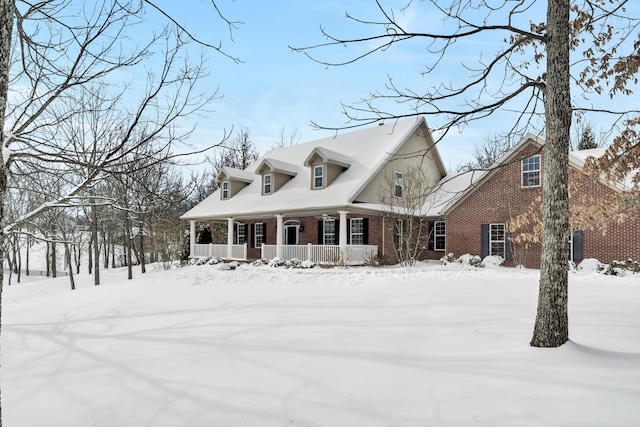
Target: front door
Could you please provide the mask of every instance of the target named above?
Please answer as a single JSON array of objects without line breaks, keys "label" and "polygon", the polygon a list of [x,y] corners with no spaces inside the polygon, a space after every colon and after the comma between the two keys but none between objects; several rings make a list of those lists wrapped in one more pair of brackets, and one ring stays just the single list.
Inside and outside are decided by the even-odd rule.
[{"label": "front door", "polygon": [[298,234],[299,226],[297,225],[288,225],[284,227],[285,237],[285,244],[288,245],[297,245],[299,241],[298,238]]}]

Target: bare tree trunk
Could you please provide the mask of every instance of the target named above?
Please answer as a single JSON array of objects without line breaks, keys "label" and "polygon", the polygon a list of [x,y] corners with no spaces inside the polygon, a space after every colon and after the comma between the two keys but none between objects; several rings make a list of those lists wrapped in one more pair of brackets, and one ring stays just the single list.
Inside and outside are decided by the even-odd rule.
[{"label": "bare tree trunk", "polygon": [[93,249],[94,269],[94,285],[96,286],[100,285],[99,262],[100,252],[100,248],[98,242],[98,224],[97,217],[96,206],[91,206],[91,213],[92,221],[91,219],[92,227],[91,233],[92,235],[91,239],[94,243]]},{"label": "bare tree trunk", "polygon": [[16,264],[17,272],[17,282],[20,283],[21,281],[21,264],[22,258],[21,260],[20,242],[18,237],[16,235],[15,241],[17,249],[17,260]]},{"label": "bare tree trunk", "polygon": [[104,269],[107,269],[109,266],[109,246],[107,238],[107,234],[106,231],[102,230],[101,236],[102,235],[103,252],[104,261],[103,259],[104,265]]},{"label": "bare tree trunk", "polygon": [[129,214],[125,210],[125,235],[126,257],[128,276],[129,281],[133,278],[132,269],[132,243],[130,225]]},{"label": "bare tree trunk", "polygon": [[93,257],[92,250],[93,246],[95,243],[93,239],[93,237],[89,238],[87,253],[88,251],[88,274],[92,274],[93,272]]},{"label": "bare tree trunk", "polygon": [[65,242],[65,261],[67,262],[71,288],[71,290],[75,290],[75,284],[74,280],[73,271],[72,260],[71,251],[69,247],[69,244]]},{"label": "bare tree trunk", "polygon": [[45,255],[46,265],[46,276],[49,277],[51,276],[51,269],[50,250],[50,242],[46,241],[46,251]]},{"label": "bare tree trunk", "polygon": [[570,4],[569,0],[549,0],[547,12],[547,37],[546,41],[547,63],[546,86],[553,89],[545,93],[546,140],[544,148],[543,209],[542,254],[540,274],[540,285],[537,314],[531,346],[539,347],[557,347],[568,341],[568,259],[567,240],[569,236],[568,177],[568,154],[570,143],[571,109],[569,58],[570,50],[569,43],[570,37],[569,16]]},{"label": "bare tree trunk", "polygon": [[144,246],[144,245],[144,244],[143,221],[141,224],[140,234],[139,232],[140,257],[141,271],[142,273],[146,273],[146,265]]},{"label": "bare tree trunk", "polygon": [[30,255],[31,239],[30,237],[27,237],[26,252],[26,256],[25,263],[26,261],[25,269],[25,273],[28,277],[30,273],[29,270],[29,259]]},{"label": "bare tree trunk", "polygon": [[[15,3],[14,0],[0,0],[0,267],[4,266],[4,249],[2,242],[4,239],[5,215],[5,201],[7,186],[7,171],[6,166],[8,160],[4,158],[5,136],[4,138],[5,120],[5,114],[7,103],[9,72],[9,67],[11,51],[11,45]],[[0,320],[2,312],[2,302],[3,268],[0,268]],[[0,427],[2,424],[2,413],[0,404]],[[0,321],[0,331],[1,329],[1,319]]]},{"label": "bare tree trunk", "polygon": [[56,261],[57,255],[56,248],[56,244],[55,242],[51,242],[51,267],[52,277],[55,278],[57,277],[57,259]]}]

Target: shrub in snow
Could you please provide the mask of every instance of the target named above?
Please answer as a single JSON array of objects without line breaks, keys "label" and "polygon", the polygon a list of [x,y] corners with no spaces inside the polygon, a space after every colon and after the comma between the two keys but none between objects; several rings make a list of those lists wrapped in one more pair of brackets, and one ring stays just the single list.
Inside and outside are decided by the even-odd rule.
[{"label": "shrub in snow", "polygon": [[268,265],[271,267],[277,267],[284,266],[285,264],[285,260],[279,257],[274,257],[274,258],[270,260]]},{"label": "shrub in snow", "polygon": [[210,265],[213,265],[218,264],[223,262],[224,261],[220,258],[215,257],[210,259],[209,259],[207,263]]},{"label": "shrub in snow", "polygon": [[456,259],[453,253],[449,253],[441,258],[440,261],[442,265],[447,265],[447,264],[456,262]]},{"label": "shrub in snow", "polygon": [[263,259],[257,259],[254,261],[252,263],[253,266],[262,266],[269,265],[269,260],[267,259],[261,258]]},{"label": "shrub in snow", "polygon": [[640,273],[640,263],[631,259],[626,260],[628,261],[612,261],[610,264],[603,266],[602,271],[607,275],[624,276],[628,273]]},{"label": "shrub in snow", "polygon": [[466,254],[465,254],[458,258],[458,262],[464,265],[469,265],[473,267],[483,267],[483,262],[481,257],[476,255]]},{"label": "shrub in snow", "polygon": [[[286,261],[278,257],[276,257],[268,261],[268,265],[272,267],[298,268],[313,268],[317,266],[317,264],[310,260],[301,261],[301,260],[294,258],[290,260],[286,260]],[[265,265],[261,263],[255,264],[253,265]]]},{"label": "shrub in snow", "polygon": [[489,256],[485,257],[482,261],[482,265],[483,267],[492,268],[498,267],[504,263],[504,258],[498,255],[492,255],[494,256]]},{"label": "shrub in snow", "polygon": [[300,268],[313,268],[317,266],[317,264],[310,260],[306,260],[301,263]]},{"label": "shrub in snow", "polygon": [[605,266],[598,260],[594,258],[586,258],[579,263],[577,269],[581,271],[594,272],[599,272],[604,270]]}]

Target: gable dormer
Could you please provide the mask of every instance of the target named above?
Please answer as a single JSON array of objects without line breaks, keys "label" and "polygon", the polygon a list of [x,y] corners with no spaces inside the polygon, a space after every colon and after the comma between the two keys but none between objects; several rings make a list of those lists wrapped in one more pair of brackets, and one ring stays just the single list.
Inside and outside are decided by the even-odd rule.
[{"label": "gable dormer", "polygon": [[348,157],[322,147],[315,147],[305,161],[304,165],[311,168],[311,175],[310,189],[320,189],[325,188],[331,184],[343,171],[349,168],[351,160]]},{"label": "gable dormer", "polygon": [[226,200],[231,198],[241,190],[252,182],[255,177],[253,174],[247,171],[229,167],[223,167],[216,178],[220,187],[220,196],[221,200]]},{"label": "gable dormer", "polygon": [[262,176],[261,195],[267,195],[272,194],[280,189],[284,184],[297,175],[297,171],[295,166],[280,160],[266,158],[257,166],[255,174]]}]

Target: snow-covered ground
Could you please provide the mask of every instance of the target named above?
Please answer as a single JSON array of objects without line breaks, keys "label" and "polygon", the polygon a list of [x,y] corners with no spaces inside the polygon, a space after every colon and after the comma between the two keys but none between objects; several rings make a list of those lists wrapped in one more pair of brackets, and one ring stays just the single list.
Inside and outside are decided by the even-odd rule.
[{"label": "snow-covered ground", "polygon": [[78,278],[78,290],[70,291],[68,278],[34,280],[4,287],[2,346],[2,404],[4,425],[13,427],[36,426],[446,426],[638,426],[640,422],[640,275],[620,278],[581,272],[570,274],[570,342],[557,349],[539,349],[528,346],[535,317],[538,271],[506,268],[477,269],[433,263],[411,268],[365,268],[294,270],[247,266],[230,271],[214,266],[192,266],[168,271],[156,269],[127,282],[125,270],[102,271],[103,285],[94,288],[85,272]]}]

